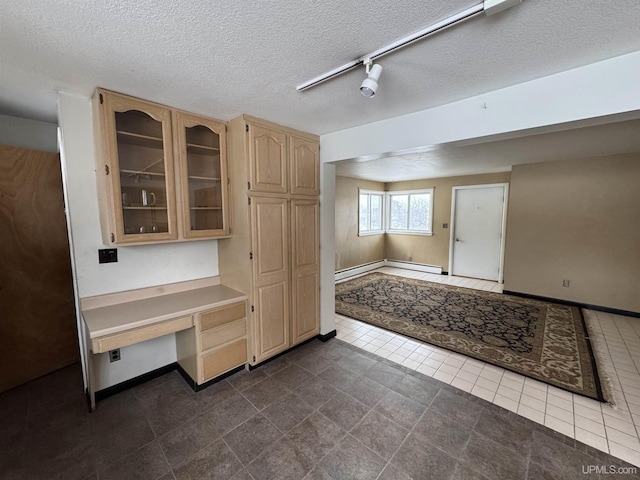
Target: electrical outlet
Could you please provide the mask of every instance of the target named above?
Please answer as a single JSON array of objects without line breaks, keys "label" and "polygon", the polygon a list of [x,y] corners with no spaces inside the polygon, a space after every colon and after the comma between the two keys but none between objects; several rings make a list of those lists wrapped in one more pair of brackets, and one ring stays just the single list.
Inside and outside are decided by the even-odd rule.
[{"label": "electrical outlet", "polygon": [[566,279],[562,281],[562,286],[565,287],[569,287],[570,285],[570,280]]},{"label": "electrical outlet", "polygon": [[99,257],[99,264],[106,263],[118,262],[117,255],[117,248],[111,248],[107,249],[98,249]]},{"label": "electrical outlet", "polygon": [[120,349],[118,348],[119,349],[110,350],[109,353],[109,357],[110,363],[112,363],[120,360],[121,358],[120,353]]},{"label": "electrical outlet", "polygon": [[412,255],[408,255],[407,258],[408,261],[412,261]]}]

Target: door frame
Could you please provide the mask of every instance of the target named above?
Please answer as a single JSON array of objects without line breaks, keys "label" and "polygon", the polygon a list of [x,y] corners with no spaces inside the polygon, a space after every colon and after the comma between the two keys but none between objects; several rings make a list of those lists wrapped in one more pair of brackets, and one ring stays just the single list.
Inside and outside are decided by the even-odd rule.
[{"label": "door frame", "polygon": [[498,278],[497,282],[502,284],[504,280],[504,263],[506,236],[507,209],[509,193],[509,182],[500,183],[460,186],[452,186],[452,204],[451,209],[450,232],[449,259],[448,272],[449,276],[453,276],[454,245],[455,247],[455,224],[456,202],[456,191],[461,190],[498,187],[502,187],[504,191],[504,198],[502,216],[501,236],[500,243],[500,254]]}]

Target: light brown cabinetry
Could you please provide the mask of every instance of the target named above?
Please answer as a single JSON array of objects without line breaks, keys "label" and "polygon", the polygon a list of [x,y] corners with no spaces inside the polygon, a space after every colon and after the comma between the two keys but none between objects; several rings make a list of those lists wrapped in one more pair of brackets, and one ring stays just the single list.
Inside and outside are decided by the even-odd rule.
[{"label": "light brown cabinetry", "polygon": [[319,333],[319,150],[318,137],[247,116],[243,116],[229,122],[229,146],[233,211],[234,240],[219,242],[219,267],[221,279],[224,284],[248,294],[250,307],[249,318],[249,360],[251,364],[257,364]]},{"label": "light brown cabinetry", "polygon": [[95,408],[95,393],[105,387],[100,385],[100,369],[95,368],[94,357],[110,350],[124,347],[155,338],[175,333],[177,357],[183,370],[188,372],[194,388],[230,370],[245,364],[247,359],[246,295],[219,284],[219,277],[206,278],[96,296],[80,298],[80,305],[90,347],[88,357],[88,384],[91,407]]},{"label": "light brown cabinetry", "polygon": [[226,147],[226,127],[224,123],[179,111],[173,113],[176,152],[178,161],[181,208],[181,225],[185,238],[207,238],[225,236],[229,234],[228,217],[226,213],[228,181]]},{"label": "light brown cabinetry", "polygon": [[292,195],[302,195],[319,196],[320,192],[319,185],[320,166],[319,161],[319,146],[318,141],[309,140],[304,138],[297,137],[292,135],[289,142],[290,150],[290,190]]},{"label": "light brown cabinetry", "polygon": [[319,291],[320,287],[319,270],[319,202],[315,200],[305,200],[297,199],[291,201],[290,211],[292,240],[291,247],[292,280],[291,285],[292,301],[291,305],[293,322],[291,336],[293,344],[297,344],[319,333]]},{"label": "light brown cabinetry", "polygon": [[195,329],[181,331],[176,334],[176,345],[178,362],[196,384],[200,385],[234,368],[245,364],[247,360],[246,304],[242,301],[195,314]]},{"label": "light brown cabinetry", "polygon": [[287,135],[283,132],[263,127],[259,125],[250,125],[248,132],[250,177],[248,188],[250,192],[257,192],[279,194],[286,194],[288,190],[287,165]]},{"label": "light brown cabinetry", "polygon": [[99,89],[94,96],[94,109],[96,121],[97,165],[103,237],[106,244],[133,244],[178,241],[229,236],[227,207],[228,201],[226,137],[226,125],[222,122],[190,114],[142,100]]},{"label": "light brown cabinetry", "polygon": [[286,199],[275,197],[257,197],[252,199],[250,209],[251,231],[251,256],[253,256],[253,299],[255,334],[253,338],[254,354],[258,360],[267,358],[286,349],[289,345],[290,315],[289,297],[290,293],[289,240],[288,207]]}]

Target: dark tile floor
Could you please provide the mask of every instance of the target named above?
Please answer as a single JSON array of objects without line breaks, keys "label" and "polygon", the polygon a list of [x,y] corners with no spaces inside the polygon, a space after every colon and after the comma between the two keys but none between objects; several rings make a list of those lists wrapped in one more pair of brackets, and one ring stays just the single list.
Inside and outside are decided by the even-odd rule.
[{"label": "dark tile floor", "polygon": [[139,479],[179,480],[186,479],[244,480],[285,479],[325,480],[330,479],[451,479],[478,480],[640,478],[636,475],[622,474],[620,469],[636,469],[621,461],[443,383],[374,356],[334,339],[324,344],[315,340],[250,372],[241,372],[195,394],[176,371],[101,401],[96,411],[90,414],[82,393],[80,366],[75,365],[0,395],[0,479],[126,480]]}]

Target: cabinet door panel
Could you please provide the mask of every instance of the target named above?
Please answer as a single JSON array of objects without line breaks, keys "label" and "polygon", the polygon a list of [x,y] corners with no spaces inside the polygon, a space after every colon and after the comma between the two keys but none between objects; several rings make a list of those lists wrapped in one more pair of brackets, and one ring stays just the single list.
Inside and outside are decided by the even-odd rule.
[{"label": "cabinet door panel", "polygon": [[172,240],[177,238],[173,149],[171,133],[171,114],[168,108],[115,94],[100,93],[101,120],[103,127],[103,141],[106,151],[105,159],[108,169],[106,180],[109,184],[112,224],[114,243],[129,243]]},{"label": "cabinet door panel", "polygon": [[319,201],[293,200],[291,204],[291,225],[293,253],[292,258],[292,320],[292,343],[296,344],[319,333]]},{"label": "cabinet door panel", "polygon": [[257,338],[254,337],[256,362],[261,361],[285,350],[289,345],[289,330],[288,326],[289,312],[288,304],[289,300],[288,281],[284,281],[256,288],[255,298],[255,317]]},{"label": "cabinet door panel", "polygon": [[250,191],[273,193],[287,193],[287,163],[286,134],[255,125],[250,125],[249,135],[250,187]]},{"label": "cabinet door panel", "polygon": [[184,236],[188,238],[211,238],[229,235],[229,228],[227,210],[228,197],[226,136],[224,123],[178,111],[174,113],[176,156],[180,160],[178,168],[179,174],[180,197],[182,201],[181,217]]},{"label": "cabinet door panel", "polygon": [[319,146],[318,142],[313,141],[293,136],[290,136],[290,182],[292,194],[309,195],[319,195],[319,167],[320,163],[319,154]]},{"label": "cabinet door panel", "polygon": [[292,233],[293,237],[293,267],[294,271],[306,266],[317,267],[319,262],[319,202],[312,200],[293,200],[291,203]]},{"label": "cabinet door panel", "polygon": [[309,271],[296,275],[293,281],[292,290],[292,344],[296,344],[314,336],[319,333],[319,271],[317,269],[313,271]]},{"label": "cabinet door panel", "polygon": [[285,199],[273,198],[251,197],[252,247],[253,251],[254,309],[253,317],[255,334],[254,343],[254,354],[258,362],[286,349],[289,344],[289,232],[287,202]]},{"label": "cabinet door panel", "polygon": [[287,201],[283,199],[273,198],[260,198],[252,197],[251,202],[252,237],[253,236],[252,244],[254,256],[254,273],[257,285],[272,283],[271,278],[277,281],[285,278],[288,274],[288,234]]}]

